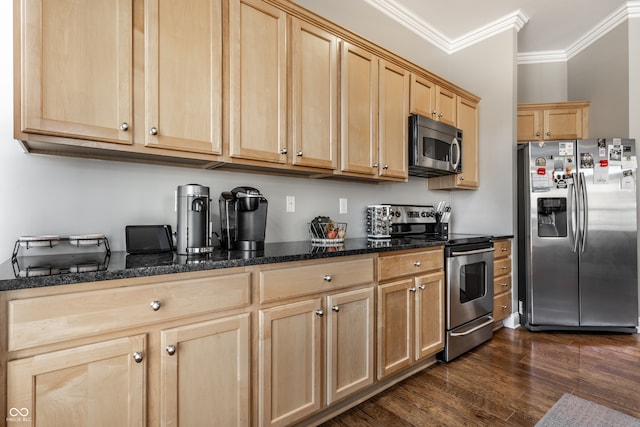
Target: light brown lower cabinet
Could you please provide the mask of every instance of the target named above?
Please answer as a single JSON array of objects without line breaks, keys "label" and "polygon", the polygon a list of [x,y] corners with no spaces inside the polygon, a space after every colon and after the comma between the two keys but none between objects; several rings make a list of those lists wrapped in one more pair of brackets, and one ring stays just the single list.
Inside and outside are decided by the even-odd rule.
[{"label": "light brown lower cabinet", "polygon": [[[259,426],[283,426],[298,421],[318,411],[323,407],[373,383],[374,326],[374,289],[370,287],[301,301],[260,310],[259,364],[260,386],[259,411]],[[323,347],[326,347],[326,360],[323,356]],[[322,395],[326,389],[326,400]]]},{"label": "light brown lower cabinet", "polygon": [[8,414],[7,423],[23,426],[93,426],[100,427],[123,426],[146,426],[146,364],[144,360],[146,354],[145,335],[135,335],[41,354],[8,362],[7,370],[7,400]]}]

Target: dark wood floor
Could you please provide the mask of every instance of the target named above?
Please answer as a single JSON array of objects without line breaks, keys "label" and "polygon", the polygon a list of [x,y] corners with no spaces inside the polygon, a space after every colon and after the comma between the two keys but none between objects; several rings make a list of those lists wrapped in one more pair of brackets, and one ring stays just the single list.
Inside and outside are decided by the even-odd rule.
[{"label": "dark wood floor", "polygon": [[515,330],[504,328],[496,332],[491,341],[447,364],[437,364],[413,376],[343,414],[323,424],[322,427],[365,426],[533,426],[564,393],[570,393],[636,417],[640,418],[640,335],[609,334],[533,333],[521,328]]}]

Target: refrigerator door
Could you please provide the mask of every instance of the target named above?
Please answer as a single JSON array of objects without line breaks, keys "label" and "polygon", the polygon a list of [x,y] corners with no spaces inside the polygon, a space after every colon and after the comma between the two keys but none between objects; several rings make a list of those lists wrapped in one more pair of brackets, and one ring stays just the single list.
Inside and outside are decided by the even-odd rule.
[{"label": "refrigerator door", "polygon": [[[632,163],[621,161],[628,156],[635,156],[635,141],[627,139],[578,140],[579,171],[582,178],[580,200],[584,210],[582,215],[585,220],[582,229],[580,243],[580,326],[585,327],[632,327],[638,324],[637,232],[636,197],[636,171]],[[633,175],[623,183],[624,175],[632,171]]]},{"label": "refrigerator door", "polygon": [[536,325],[557,326],[579,326],[579,316],[578,257],[576,249],[577,227],[577,189],[571,176],[575,169],[575,142],[555,142],[546,142],[541,146],[537,143],[529,143],[529,170],[522,171],[528,184],[530,213],[528,221],[530,225],[527,253],[528,260],[527,301],[527,324],[534,330]]}]

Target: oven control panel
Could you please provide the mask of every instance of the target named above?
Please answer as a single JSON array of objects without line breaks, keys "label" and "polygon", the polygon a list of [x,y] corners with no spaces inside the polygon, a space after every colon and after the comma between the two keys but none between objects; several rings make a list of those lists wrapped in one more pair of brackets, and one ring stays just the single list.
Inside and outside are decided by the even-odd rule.
[{"label": "oven control panel", "polygon": [[392,216],[391,220],[392,224],[431,224],[437,222],[435,206],[427,205],[390,205],[390,212]]}]

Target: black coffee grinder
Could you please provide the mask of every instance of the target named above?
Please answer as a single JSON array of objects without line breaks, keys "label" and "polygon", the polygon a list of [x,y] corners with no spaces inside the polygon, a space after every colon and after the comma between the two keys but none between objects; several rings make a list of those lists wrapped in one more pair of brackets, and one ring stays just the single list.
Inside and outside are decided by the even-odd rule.
[{"label": "black coffee grinder", "polygon": [[223,249],[252,251],[263,250],[266,230],[267,209],[268,203],[260,191],[252,187],[242,186],[222,193],[219,199],[221,226],[221,243]]}]

